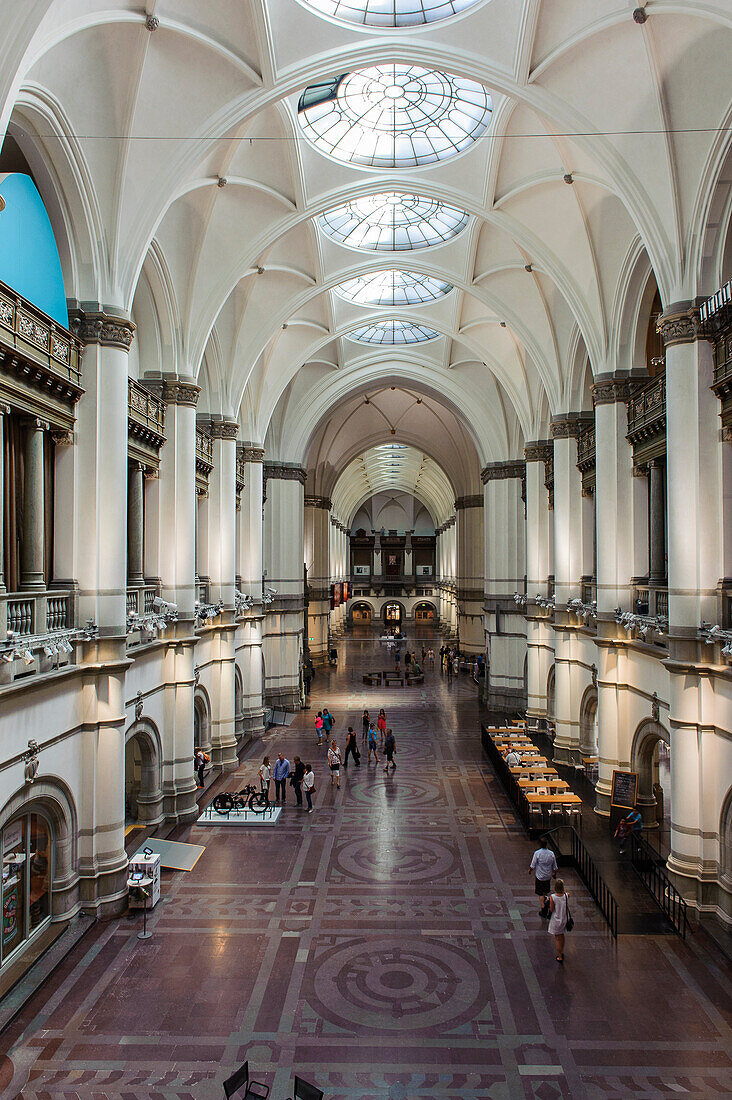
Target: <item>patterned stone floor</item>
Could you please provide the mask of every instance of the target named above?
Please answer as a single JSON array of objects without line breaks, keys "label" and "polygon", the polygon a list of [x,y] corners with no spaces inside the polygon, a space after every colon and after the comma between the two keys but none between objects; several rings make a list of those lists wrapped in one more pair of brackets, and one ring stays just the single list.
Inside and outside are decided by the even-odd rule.
[{"label": "patterned stone floor", "polygon": [[[137,941],[137,920],[96,925],[0,1041],[0,1095],[31,1100],[203,1100],[222,1097],[221,1080],[247,1057],[258,1078],[271,1085],[273,1100],[290,1097],[294,1071],[321,1086],[329,1100],[510,1100],[514,1098],[731,1097],[732,1087],[729,977],[719,959],[673,937],[623,937],[614,945],[582,886],[568,876],[575,922],[563,968],[558,966],[526,873],[531,850],[480,750],[474,686],[467,680],[448,686],[437,672],[427,676],[423,688],[382,691],[361,686],[361,670],[385,663],[377,642],[365,637],[340,644],[340,669],[319,675],[313,686],[313,709],[268,738],[265,751],[312,759],[317,776],[316,812],[308,817],[289,803],[281,825],[269,830],[194,828],[174,834],[207,846],[193,873],[164,873],[164,900],[153,913],[151,941]],[[338,791],[329,786],[324,756],[311,731],[316,708],[326,703],[335,711],[339,736],[349,722],[358,728],[362,705],[385,705],[398,742],[398,771],[386,777],[381,767],[350,765]],[[252,777],[263,753],[260,745],[242,764],[240,777]],[[218,786],[235,787],[239,778],[226,777]]]}]

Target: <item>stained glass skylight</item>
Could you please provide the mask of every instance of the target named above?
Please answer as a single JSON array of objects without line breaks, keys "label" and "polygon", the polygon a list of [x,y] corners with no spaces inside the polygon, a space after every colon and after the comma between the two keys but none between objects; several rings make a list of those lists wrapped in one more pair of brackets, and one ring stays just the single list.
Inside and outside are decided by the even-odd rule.
[{"label": "stained glass skylight", "polygon": [[479,2],[479,0],[304,0],[308,4],[321,13],[350,22],[367,26],[388,27],[417,26],[443,19],[459,13]]},{"label": "stained glass skylight", "polygon": [[335,287],[336,292],[345,299],[360,305],[373,306],[403,306],[420,304],[437,300],[450,292],[453,288],[451,284],[440,279],[416,272],[389,269],[366,274],[349,280]]},{"label": "stained glass skylight", "polygon": [[428,327],[406,320],[395,319],[376,322],[370,325],[355,329],[348,334],[351,339],[364,343],[386,345],[400,345],[417,343],[431,340],[439,336],[439,332]]},{"label": "stained glass skylight", "polygon": [[466,149],[486,132],[490,122],[492,107],[490,96],[484,87],[475,81],[419,66],[399,63],[380,65],[346,74],[328,82],[306,88],[300,99],[298,118],[304,134],[317,149],[341,162],[371,167],[396,168],[413,167],[445,160]]},{"label": "stained glass skylight", "polygon": [[469,221],[469,213],[435,199],[404,192],[387,192],[354,199],[321,215],[317,221],[325,234],[336,241],[349,247],[379,251],[403,251],[428,247],[444,243],[460,233]]}]

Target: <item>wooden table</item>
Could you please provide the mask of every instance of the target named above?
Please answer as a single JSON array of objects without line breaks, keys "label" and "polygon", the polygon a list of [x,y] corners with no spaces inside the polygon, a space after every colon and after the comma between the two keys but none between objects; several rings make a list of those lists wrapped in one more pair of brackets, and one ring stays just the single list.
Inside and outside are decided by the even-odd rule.
[{"label": "wooden table", "polygon": [[558,778],[558,772],[553,768],[544,763],[544,766],[534,762],[534,764],[529,764],[510,766],[510,772],[518,778],[528,777],[534,775]]},{"label": "wooden table", "polygon": [[566,781],[556,778],[544,778],[536,777],[518,778],[518,784],[521,789],[538,786],[549,788],[551,792],[570,791],[569,785]]}]

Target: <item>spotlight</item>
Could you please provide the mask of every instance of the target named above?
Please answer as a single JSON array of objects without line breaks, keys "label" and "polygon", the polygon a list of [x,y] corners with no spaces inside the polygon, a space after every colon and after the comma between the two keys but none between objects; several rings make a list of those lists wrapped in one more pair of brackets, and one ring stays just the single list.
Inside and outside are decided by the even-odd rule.
[{"label": "spotlight", "polygon": [[10,663],[14,660],[12,652],[5,652],[0,655],[0,657],[4,663]]},{"label": "spotlight", "polygon": [[24,650],[21,654],[21,658],[26,666],[33,663],[34,658],[32,652],[29,650]]}]

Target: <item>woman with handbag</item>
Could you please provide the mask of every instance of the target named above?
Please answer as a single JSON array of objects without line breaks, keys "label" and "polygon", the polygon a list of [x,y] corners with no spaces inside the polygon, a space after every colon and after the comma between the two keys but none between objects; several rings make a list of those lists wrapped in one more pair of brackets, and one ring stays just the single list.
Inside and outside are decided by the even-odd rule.
[{"label": "woman with handbag", "polygon": [[340,751],[334,738],[328,751],[328,760],[331,777],[331,787],[337,780],[337,787],[340,788],[340,777],[341,755]]},{"label": "woman with handbag", "polygon": [[565,891],[563,880],[558,878],[555,881],[555,890],[550,896],[549,902],[550,916],[548,932],[555,937],[556,960],[562,964],[564,960],[565,931],[571,931],[574,925],[569,909],[568,900],[568,895]]},{"label": "woman with handbag", "polygon": [[315,792],[315,782],[311,763],[305,764],[305,770],[302,782],[303,788],[307,802],[307,813],[313,813],[312,796]]}]

